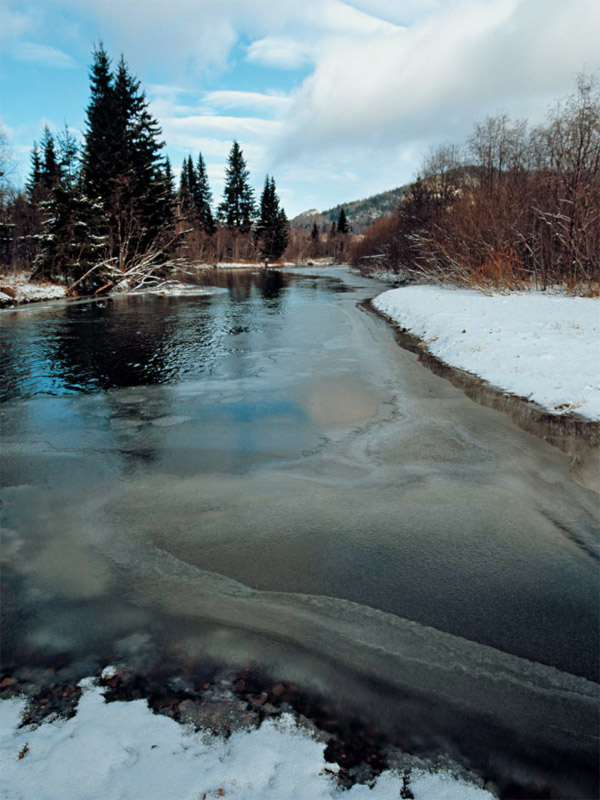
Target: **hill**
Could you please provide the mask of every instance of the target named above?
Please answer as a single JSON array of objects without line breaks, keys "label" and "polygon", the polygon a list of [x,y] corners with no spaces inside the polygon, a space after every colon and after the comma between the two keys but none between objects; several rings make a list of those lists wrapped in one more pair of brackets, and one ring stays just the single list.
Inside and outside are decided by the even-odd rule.
[{"label": "hill", "polygon": [[312,230],[313,222],[317,223],[319,230],[323,233],[329,230],[332,221],[337,221],[342,207],[344,208],[350,225],[354,233],[362,233],[375,220],[381,217],[390,215],[397,207],[400,200],[407,190],[409,186],[402,186],[397,188],[380,193],[367,198],[339,205],[327,210],[320,212],[314,209],[301,213],[291,220],[292,226],[308,231]]}]

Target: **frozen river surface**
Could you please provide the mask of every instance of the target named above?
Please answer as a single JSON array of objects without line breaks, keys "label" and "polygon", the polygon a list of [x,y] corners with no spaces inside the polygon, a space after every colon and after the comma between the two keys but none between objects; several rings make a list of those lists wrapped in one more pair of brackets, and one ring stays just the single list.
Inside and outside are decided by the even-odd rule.
[{"label": "frozen river surface", "polygon": [[382,289],[377,283],[334,268],[325,274],[222,272],[205,278],[221,289],[204,298],[132,297],[2,312],[2,406],[3,660],[6,666],[107,663],[117,659],[153,659],[159,651],[186,665],[210,658],[233,664],[252,663],[372,713],[397,736],[415,735],[494,774],[510,768],[538,771],[570,796],[585,796],[594,782],[597,740],[598,603],[597,496],[571,479],[565,455],[516,428],[503,414],[478,406],[399,347],[387,324],[356,306]]}]

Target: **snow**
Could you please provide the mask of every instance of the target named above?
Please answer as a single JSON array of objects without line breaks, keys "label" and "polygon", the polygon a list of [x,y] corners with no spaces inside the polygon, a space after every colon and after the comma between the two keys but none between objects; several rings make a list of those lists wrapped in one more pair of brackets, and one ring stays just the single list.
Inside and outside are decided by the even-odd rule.
[{"label": "snow", "polygon": [[353,268],[350,271],[354,274],[363,277],[367,277],[386,283],[394,285],[405,282],[406,278],[405,274],[391,271],[375,269],[369,273],[364,270]]},{"label": "snow", "polygon": [[375,308],[427,343],[430,352],[450,365],[477,375],[502,390],[532,400],[554,413],[574,412],[592,420],[600,420],[600,371],[599,367],[600,337],[600,300],[570,296],[560,293],[525,292],[488,295],[473,290],[434,286],[411,286],[384,292],[372,301]]},{"label": "snow", "polygon": [[[227,740],[181,725],[168,717],[154,714],[143,700],[106,703],[100,690],[90,678],[80,683],[84,690],[75,717],[42,723],[39,727],[18,727],[26,702],[20,698],[0,701],[0,768],[3,777],[0,797],[4,800],[162,800],[169,797],[184,800],[222,797],[243,800],[398,800],[403,778],[390,771],[383,774],[373,789],[358,784],[343,792],[334,781],[338,765],[326,763],[323,756],[325,745],[317,741],[288,714],[265,722],[258,729],[234,733]],[[493,795],[473,784],[457,779],[449,773],[431,773],[415,769],[410,775],[410,784],[415,800],[491,800]]]},{"label": "snow", "polygon": [[[24,303],[58,299],[62,298],[66,296],[66,287],[62,285],[37,282],[30,282],[28,274],[24,272],[14,272],[16,273],[0,275],[0,305],[9,304],[19,304]],[[17,293],[15,298],[3,292],[1,287],[8,287]]]},{"label": "snow", "polygon": [[200,287],[193,284],[187,284],[176,281],[169,281],[156,286],[146,287],[135,290],[126,290],[126,293],[132,295],[153,295],[169,297],[183,297],[206,296],[216,294],[225,291],[215,287]]}]

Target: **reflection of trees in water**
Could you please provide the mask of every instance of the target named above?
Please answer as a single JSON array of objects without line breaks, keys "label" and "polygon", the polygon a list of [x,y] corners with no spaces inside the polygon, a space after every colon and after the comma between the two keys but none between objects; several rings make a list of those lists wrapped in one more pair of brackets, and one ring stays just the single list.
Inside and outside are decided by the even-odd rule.
[{"label": "reflection of trees in water", "polygon": [[30,360],[27,356],[27,348],[21,337],[12,335],[12,331],[6,329],[2,337],[0,349],[0,372],[2,379],[0,386],[0,399],[4,401],[12,398],[19,394],[19,386],[30,381],[32,370]]},{"label": "reflection of trees in water", "polygon": [[59,364],[61,376],[67,388],[90,388],[90,385],[101,389],[157,383],[164,380],[165,364],[162,357],[160,345],[167,332],[168,316],[163,313],[151,313],[147,306],[155,298],[121,298],[117,301],[100,301],[65,307],[64,315],[65,325],[58,333],[53,355]]},{"label": "reflection of trees in water", "polygon": [[227,294],[197,298],[176,298],[148,296],[123,297],[58,306],[47,313],[36,314],[27,319],[20,318],[4,329],[1,367],[3,375],[2,398],[105,390],[122,387],[160,384],[212,372],[231,351],[227,336],[262,328],[261,311],[281,313],[285,291],[291,280],[290,276],[280,272],[260,269],[252,270],[199,270],[197,280],[203,285],[227,288]]},{"label": "reflection of trees in water", "polygon": [[268,301],[267,306],[271,309],[280,309],[283,296],[282,291],[289,283],[289,278],[281,272],[271,271],[263,271],[257,278],[256,283],[258,290],[264,299]]},{"label": "reflection of trees in water", "polygon": [[240,269],[227,270],[223,269],[210,269],[198,271],[194,281],[202,286],[211,286],[228,289],[230,298],[235,302],[244,302],[251,298],[254,286],[265,300],[276,300],[280,298],[282,290],[289,285],[291,278],[283,272],[268,270],[258,267],[252,270]]},{"label": "reflection of trees in water", "polygon": [[173,412],[173,392],[169,387],[157,385],[152,387],[143,394],[143,403],[138,396],[129,397],[130,393],[115,391],[108,392],[106,396],[107,415],[111,423],[111,436],[114,442],[111,449],[121,457],[122,461],[123,474],[130,474],[144,468],[159,459],[164,450],[164,438],[169,429],[153,424],[154,421],[171,416]]}]

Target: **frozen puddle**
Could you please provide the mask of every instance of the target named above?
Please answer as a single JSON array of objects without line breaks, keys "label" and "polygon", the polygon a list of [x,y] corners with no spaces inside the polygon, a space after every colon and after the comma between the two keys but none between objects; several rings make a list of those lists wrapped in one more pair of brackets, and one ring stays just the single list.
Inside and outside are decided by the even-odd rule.
[{"label": "frozen puddle", "polygon": [[347,798],[351,800],[396,800],[401,796],[412,796],[417,800],[482,800],[495,797],[490,792],[445,773],[431,773],[416,769],[406,776],[390,771],[382,774],[373,788],[358,784],[347,790],[340,789],[336,782],[337,765],[326,762],[324,756],[325,745],[298,726],[291,715],[285,714],[277,720],[266,720],[259,729],[234,733],[227,739],[181,725],[168,717],[154,714],[143,700],[105,703],[102,690],[89,678],[80,683],[84,689],[76,716],[70,719],[19,728],[25,705],[24,699],[3,700],[0,704],[0,769],[3,775],[2,800],[153,800],[176,798],[180,800],[225,797],[237,800],[322,800],[329,798]]}]

